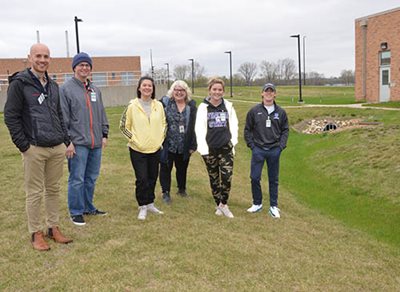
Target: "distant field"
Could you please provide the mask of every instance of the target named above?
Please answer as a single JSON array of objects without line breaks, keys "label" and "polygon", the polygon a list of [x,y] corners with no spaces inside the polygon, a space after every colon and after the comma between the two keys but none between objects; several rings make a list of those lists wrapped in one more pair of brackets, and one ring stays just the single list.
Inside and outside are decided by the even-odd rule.
[{"label": "distant field", "polygon": [[[354,91],[354,87],[345,87],[323,86],[304,86],[302,92],[303,100],[305,104],[350,104],[355,103]],[[297,86],[278,86],[277,89],[278,102],[283,105],[298,105],[299,93]],[[233,99],[237,99],[251,101],[257,101],[261,95],[261,87],[252,86],[250,87],[243,86],[239,87],[233,87]],[[195,97],[201,97],[206,96],[208,92],[207,88],[195,88]],[[230,98],[230,89],[229,85],[225,87],[225,94],[226,98]]]}]

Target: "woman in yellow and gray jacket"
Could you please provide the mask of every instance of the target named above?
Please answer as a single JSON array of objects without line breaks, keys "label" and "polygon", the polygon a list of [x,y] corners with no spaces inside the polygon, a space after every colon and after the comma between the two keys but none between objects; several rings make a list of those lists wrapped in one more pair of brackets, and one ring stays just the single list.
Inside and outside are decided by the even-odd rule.
[{"label": "woman in yellow and gray jacket", "polygon": [[161,103],[155,99],[155,89],[154,80],[148,76],[140,78],[137,89],[137,98],[130,101],[130,102],[123,114],[120,123],[120,129],[123,135],[129,140],[128,144],[131,162],[136,176],[136,197],[139,207],[138,220],[145,220],[148,211],[157,214],[164,214],[154,206],[155,192],[155,187],[158,176],[160,155],[160,149],[165,138],[166,124],[164,109]]}]

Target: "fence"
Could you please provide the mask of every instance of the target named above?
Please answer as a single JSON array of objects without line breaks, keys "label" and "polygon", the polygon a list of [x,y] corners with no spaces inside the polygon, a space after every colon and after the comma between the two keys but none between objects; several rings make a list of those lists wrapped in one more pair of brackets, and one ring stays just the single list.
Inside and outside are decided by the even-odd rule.
[{"label": "fence", "polygon": [[[123,72],[115,71],[113,72],[92,72],[91,78],[94,84],[100,88],[102,92],[104,105],[107,107],[112,106],[117,106],[126,105],[130,100],[136,96],[136,89],[137,83],[141,75],[141,71],[133,72]],[[8,79],[8,75],[0,75],[0,112],[3,112],[5,103],[7,98]],[[161,77],[154,76],[156,85],[156,96],[159,100],[167,91],[167,81]],[[50,73],[49,77],[56,81],[60,85],[73,76],[71,73]]]}]

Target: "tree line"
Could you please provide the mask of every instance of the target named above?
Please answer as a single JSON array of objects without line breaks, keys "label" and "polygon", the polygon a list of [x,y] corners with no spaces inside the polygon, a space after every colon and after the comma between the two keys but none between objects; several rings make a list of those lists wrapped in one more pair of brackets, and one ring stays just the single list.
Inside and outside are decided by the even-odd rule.
[{"label": "tree line", "polygon": [[[232,77],[234,86],[244,86],[261,85],[267,82],[272,82],[278,85],[294,85],[298,84],[298,70],[295,61],[289,58],[285,58],[274,62],[263,60],[258,64],[254,62],[245,62],[240,65],[237,71]],[[326,77],[321,73],[313,71],[307,72],[304,84],[309,85],[342,85],[349,86],[354,84],[354,70],[343,69],[338,77]],[[162,68],[151,70],[148,74],[153,76],[159,83],[166,83],[168,79],[171,81],[179,79],[184,80],[191,85],[192,71],[192,65],[176,65],[169,74],[169,78],[166,68]],[[205,74],[206,69],[197,62],[193,65],[194,85],[197,87],[206,86],[208,78]],[[230,76],[219,76],[229,84]],[[304,78],[303,72],[301,77]]]}]

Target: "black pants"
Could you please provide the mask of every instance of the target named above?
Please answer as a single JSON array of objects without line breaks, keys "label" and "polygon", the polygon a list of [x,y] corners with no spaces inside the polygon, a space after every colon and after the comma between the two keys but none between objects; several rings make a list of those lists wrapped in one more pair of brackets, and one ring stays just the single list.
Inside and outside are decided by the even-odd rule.
[{"label": "black pants", "polygon": [[179,190],[186,190],[187,173],[190,157],[186,160],[183,159],[184,155],[183,154],[179,154],[168,152],[168,158],[167,163],[160,162],[160,181],[162,192],[170,191],[171,187],[171,174],[173,166],[175,163],[176,173],[176,177],[177,185]]},{"label": "black pants", "polygon": [[135,173],[136,179],[135,186],[136,184],[136,193],[135,193],[138,204],[140,206],[146,205],[154,202],[155,196],[155,188],[158,176],[159,162],[160,158],[159,151],[149,154],[138,152],[130,148],[129,149],[131,162]]}]

